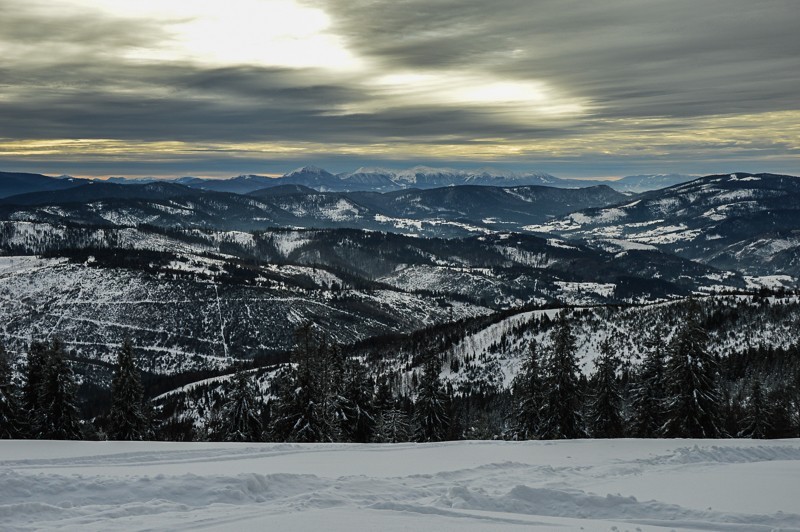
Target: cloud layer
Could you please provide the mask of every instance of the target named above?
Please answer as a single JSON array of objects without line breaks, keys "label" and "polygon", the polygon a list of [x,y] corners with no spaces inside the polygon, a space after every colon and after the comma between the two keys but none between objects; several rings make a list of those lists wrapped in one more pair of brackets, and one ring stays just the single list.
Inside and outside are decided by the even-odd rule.
[{"label": "cloud layer", "polygon": [[[110,0],[37,2],[8,0],[0,4],[0,163],[1,167],[95,174],[120,173],[219,173],[245,171],[277,171],[298,162],[315,161],[341,168],[369,162],[437,161],[467,165],[485,163],[547,170],[566,175],[605,175],[662,170],[705,171],[734,169],[800,172],[800,40],[795,35],[800,16],[795,0],[746,1],[742,0],[610,0],[597,4],[579,0],[427,1],[328,0],[316,2],[230,0],[228,21],[202,3],[160,2],[172,10],[146,6],[134,11]],[[207,52],[217,43],[226,55]]]}]

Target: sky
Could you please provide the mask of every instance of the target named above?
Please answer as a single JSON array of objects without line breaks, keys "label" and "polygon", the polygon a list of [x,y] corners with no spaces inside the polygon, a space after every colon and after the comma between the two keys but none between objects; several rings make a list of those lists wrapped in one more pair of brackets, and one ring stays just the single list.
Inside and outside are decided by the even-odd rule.
[{"label": "sky", "polygon": [[0,2],[0,170],[95,176],[231,176],[243,173],[278,174],[308,163],[343,172],[362,166],[407,167],[417,165],[544,171],[563,177],[602,177],[671,172],[698,174],[734,171],[765,171],[800,174],[800,9],[796,0],[491,0],[4,0]]}]

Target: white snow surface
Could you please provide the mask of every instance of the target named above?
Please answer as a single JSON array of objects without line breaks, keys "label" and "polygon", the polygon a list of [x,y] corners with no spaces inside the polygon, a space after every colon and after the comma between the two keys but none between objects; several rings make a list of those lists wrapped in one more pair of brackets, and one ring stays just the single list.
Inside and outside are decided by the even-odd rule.
[{"label": "white snow surface", "polygon": [[489,531],[584,530],[589,531],[800,530],[800,440],[575,440],[554,442],[503,442],[473,441],[430,444],[265,444],[104,442],[0,441],[0,527],[4,530],[308,530],[319,531],[386,530]]}]

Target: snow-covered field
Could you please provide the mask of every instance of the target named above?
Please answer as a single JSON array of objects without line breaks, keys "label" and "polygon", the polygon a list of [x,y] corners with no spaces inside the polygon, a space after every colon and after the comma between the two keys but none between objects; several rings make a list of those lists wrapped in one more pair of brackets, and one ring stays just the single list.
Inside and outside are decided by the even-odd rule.
[{"label": "snow-covered field", "polygon": [[346,530],[448,530],[471,531],[516,530],[727,530],[800,530],[800,440],[757,441],[737,440],[582,440],[553,442],[459,442],[436,444],[361,445],[351,444],[257,444],[0,441],[0,530],[56,529],[65,530]]}]

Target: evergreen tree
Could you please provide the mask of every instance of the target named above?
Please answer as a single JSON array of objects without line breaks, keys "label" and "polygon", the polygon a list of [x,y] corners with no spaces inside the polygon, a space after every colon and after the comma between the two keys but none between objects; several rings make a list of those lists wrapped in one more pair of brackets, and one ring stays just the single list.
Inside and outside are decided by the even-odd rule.
[{"label": "evergreen tree", "polygon": [[664,423],[664,413],[666,394],[665,371],[665,351],[663,342],[660,337],[654,337],[645,343],[646,355],[636,376],[631,396],[631,417],[629,421],[630,432],[633,437],[644,438],[650,438],[657,437]]},{"label": "evergreen tree", "polygon": [[222,411],[220,433],[221,439],[228,441],[247,442],[260,441],[262,432],[261,415],[261,402],[258,398],[259,394],[252,377],[240,365],[232,379],[232,388],[226,397]]},{"label": "evergreen tree", "polygon": [[744,420],[744,428],[739,435],[745,437],[757,439],[761,439],[765,438],[771,428],[770,421],[770,413],[760,378],[754,378],[752,385],[751,392]]},{"label": "evergreen tree", "polygon": [[408,416],[404,411],[398,408],[392,408],[382,412],[375,433],[375,441],[383,443],[395,443],[406,442],[410,440],[411,432],[411,428]]},{"label": "evergreen tree", "polygon": [[621,364],[619,357],[614,353],[609,340],[605,339],[601,347],[601,352],[596,364],[596,371],[592,378],[591,384],[593,392],[590,404],[589,428],[593,438],[618,438],[623,436],[623,422],[621,412],[622,400],[617,377],[617,373]]},{"label": "evergreen tree", "polygon": [[800,367],[797,367],[795,370],[790,382],[788,399],[789,405],[788,411],[789,411],[792,435],[791,437],[800,437]]},{"label": "evergreen tree", "polygon": [[112,383],[112,403],[109,415],[109,438],[113,440],[146,440],[150,435],[149,420],[145,414],[143,406],[143,390],[139,371],[135,364],[132,344],[126,339],[118,352],[117,367]]},{"label": "evergreen tree", "polygon": [[715,438],[721,435],[720,397],[716,385],[717,362],[707,349],[708,334],[701,324],[697,309],[693,306],[683,328],[678,331],[670,346],[666,370],[667,396],[665,412],[665,422],[662,428],[663,435],[670,437],[703,438]]},{"label": "evergreen tree", "polygon": [[31,342],[28,350],[25,377],[25,384],[23,388],[23,403],[24,407],[34,418],[41,408],[39,397],[44,371],[48,356],[48,346],[39,342]]},{"label": "evergreen tree", "polygon": [[723,386],[720,393],[721,409],[721,422],[720,427],[721,433],[727,436],[732,435],[738,435],[741,431],[741,424],[746,415],[743,405],[743,400],[740,392],[734,397],[732,393],[730,384]]},{"label": "evergreen tree", "polygon": [[396,403],[388,377],[385,374],[378,377],[377,389],[375,393],[374,401],[374,405],[378,413],[389,410],[395,407]]},{"label": "evergreen tree", "polygon": [[767,409],[769,418],[768,425],[765,435],[766,438],[789,438],[795,436],[791,414],[791,403],[788,389],[782,385],[777,385],[767,393],[766,398]]},{"label": "evergreen tree", "polygon": [[381,443],[396,443],[409,441],[412,433],[408,414],[400,407],[392,392],[387,375],[381,375],[379,379],[374,401],[376,421],[373,437],[373,441]]},{"label": "evergreen tree", "polygon": [[7,439],[20,438],[25,435],[25,427],[22,409],[19,398],[17,396],[12,378],[12,370],[8,354],[5,350],[2,344],[0,344],[0,439]]},{"label": "evergreen tree", "polygon": [[442,441],[447,433],[449,421],[447,414],[448,410],[447,397],[439,377],[440,369],[439,361],[432,356],[425,364],[423,375],[418,387],[418,395],[414,406],[415,440],[421,442],[429,442]]},{"label": "evergreen tree", "polygon": [[314,394],[313,383],[308,372],[297,367],[288,367],[276,376],[274,383],[276,399],[273,405],[274,411],[273,438],[277,441],[315,442],[321,441],[322,435],[321,429],[313,399]]},{"label": "evergreen tree", "polygon": [[338,346],[329,346],[323,338],[315,363],[319,378],[316,388],[319,395],[317,401],[320,406],[320,416],[323,422],[322,431],[322,441],[345,441],[344,424],[348,418],[348,403],[345,397],[346,379],[345,358]]},{"label": "evergreen tree", "polygon": [[543,400],[543,387],[540,363],[536,341],[531,340],[526,358],[512,384],[512,390],[514,402],[514,421],[516,426],[515,433],[516,439],[533,439],[539,437],[541,418],[541,412]]},{"label": "evergreen tree", "polygon": [[76,401],[77,388],[72,370],[66,359],[63,344],[57,339],[51,342],[46,352],[46,358],[38,395],[39,410],[36,414],[36,436],[43,439],[81,439],[80,417]]},{"label": "evergreen tree", "polygon": [[374,404],[374,389],[372,381],[367,377],[366,369],[359,359],[350,359],[346,365],[346,382],[343,396],[344,400],[344,417],[341,422],[343,433],[347,441],[362,443],[371,441],[376,422],[376,416]]},{"label": "evergreen tree", "polygon": [[541,433],[543,439],[570,439],[584,436],[583,421],[581,413],[582,397],[576,349],[576,341],[567,319],[566,310],[559,314],[552,336],[552,348],[543,377],[544,389],[544,401],[541,422]]},{"label": "evergreen tree", "polygon": [[331,390],[336,386],[336,371],[331,370],[328,347],[316,337],[310,324],[306,324],[296,332],[296,348],[292,358],[293,364],[276,378],[276,395],[273,431],[273,438],[282,441],[312,442],[335,441],[335,406],[330,399]]}]

